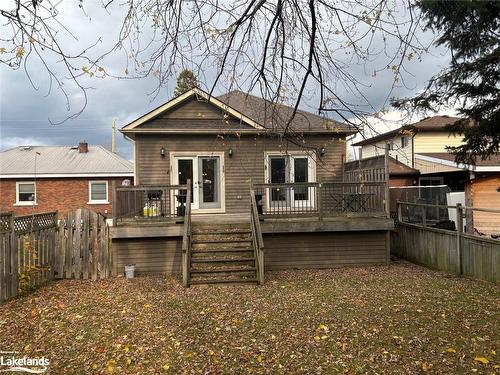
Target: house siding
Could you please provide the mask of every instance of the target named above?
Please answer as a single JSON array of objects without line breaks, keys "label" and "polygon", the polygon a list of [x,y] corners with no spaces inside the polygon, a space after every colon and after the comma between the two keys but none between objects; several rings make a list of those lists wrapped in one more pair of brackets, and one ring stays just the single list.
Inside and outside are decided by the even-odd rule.
[{"label": "house siding", "polygon": [[182,238],[178,237],[169,237],[167,238],[148,238],[126,239],[114,239],[112,244],[114,252],[116,250],[116,260],[117,274],[124,273],[124,266],[128,264],[134,264],[136,272],[140,274],[181,274]]},{"label": "house siding", "polygon": [[[170,184],[171,178],[170,152],[197,152],[210,154],[212,152],[224,152],[225,174],[225,197],[226,213],[248,212],[248,199],[249,185],[251,180],[255,183],[264,183],[265,167],[264,156],[265,152],[282,151],[302,151],[306,149],[286,141],[282,142],[276,138],[254,135],[229,136],[213,135],[165,135],[161,134],[149,135],[137,134],[136,139],[136,157],[138,176],[138,185]],[[316,181],[341,181],[342,163],[345,152],[345,137],[341,135],[315,135],[305,137],[305,145],[314,148],[326,147],[326,154],[321,158],[317,157],[316,170]],[[162,146],[165,150],[166,155],[163,159],[159,153]],[[230,146],[233,150],[233,156],[229,157],[226,152]]]},{"label": "house siding", "polygon": [[[387,259],[386,236],[386,231],[376,231],[370,232],[363,231],[359,232],[292,233],[282,234],[270,234],[264,235],[265,252],[265,271],[304,268],[330,268],[353,265],[368,265],[385,264]],[[117,252],[117,268],[118,274],[122,273],[126,264],[135,264],[137,274],[181,274],[182,237],[168,237],[163,238],[117,239],[113,239],[113,250]]]},{"label": "house siding", "polygon": [[[33,179],[4,179],[0,180],[0,211],[8,211],[12,212],[16,215],[22,215],[40,212],[54,211],[57,210],[60,217],[66,215],[69,211],[81,208],[86,208],[104,215],[110,217],[112,213],[112,181],[115,180],[118,187],[125,178],[62,178],[40,179],[36,178],[36,206],[16,206],[16,182],[27,181],[33,181]],[[89,198],[89,181],[108,181],[108,204],[88,204]],[[126,179],[132,180],[132,177]]]},{"label": "house siding", "polygon": [[350,265],[363,265],[382,264],[386,262],[387,251],[386,246],[386,232],[365,232],[344,233],[340,232],[334,233],[294,233],[266,235],[264,239],[265,247],[265,264],[266,270],[275,270],[297,268],[329,268]]},{"label": "house siding", "polygon": [[366,145],[362,146],[362,159],[370,158],[371,157],[385,155],[385,148],[387,143],[394,142],[394,149],[389,151],[389,155],[395,159],[411,167],[412,167],[412,141],[410,135],[405,136],[409,138],[407,147],[401,148],[401,139],[402,135],[386,140],[378,142],[374,144]]},{"label": "house siding", "polygon": [[[473,207],[484,208],[500,208],[500,180],[500,175],[493,175],[495,176],[484,177],[471,180],[467,185],[467,193],[470,197],[470,201]],[[474,228],[486,234],[500,234],[500,214],[477,211],[473,211],[472,217]]]},{"label": "house siding", "polygon": [[415,136],[414,141],[415,153],[426,153],[447,152],[446,146],[458,146],[463,144],[463,136],[455,136],[446,132],[430,132],[428,133],[419,133]]}]

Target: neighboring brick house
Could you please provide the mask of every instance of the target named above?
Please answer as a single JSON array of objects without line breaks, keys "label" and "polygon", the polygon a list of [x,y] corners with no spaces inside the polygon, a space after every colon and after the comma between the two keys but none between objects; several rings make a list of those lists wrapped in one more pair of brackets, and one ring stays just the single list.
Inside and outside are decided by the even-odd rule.
[{"label": "neighboring brick house", "polygon": [[85,142],[80,142],[78,146],[23,146],[7,150],[0,153],[0,211],[11,211],[18,215],[57,210],[61,216],[72,210],[84,207],[100,213],[106,216],[111,216],[112,206],[112,181],[119,187],[126,179],[132,184],[133,174],[133,163],[101,146],[90,146]]}]

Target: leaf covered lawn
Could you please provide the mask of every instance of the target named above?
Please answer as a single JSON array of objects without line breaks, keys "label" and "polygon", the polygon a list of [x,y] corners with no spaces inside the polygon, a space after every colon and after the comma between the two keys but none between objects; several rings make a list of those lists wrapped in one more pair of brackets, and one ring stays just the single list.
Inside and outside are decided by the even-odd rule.
[{"label": "leaf covered lawn", "polygon": [[406,263],[400,263],[385,267],[355,268],[311,271],[292,271],[268,273],[265,286],[195,286],[184,290],[176,278],[142,277],[129,281],[123,278],[94,281],[59,281],[0,306],[0,350],[16,350],[27,356],[47,356],[50,360],[50,373],[54,374],[239,373],[427,373],[499,373],[500,309],[500,287],[489,283],[453,277]]}]

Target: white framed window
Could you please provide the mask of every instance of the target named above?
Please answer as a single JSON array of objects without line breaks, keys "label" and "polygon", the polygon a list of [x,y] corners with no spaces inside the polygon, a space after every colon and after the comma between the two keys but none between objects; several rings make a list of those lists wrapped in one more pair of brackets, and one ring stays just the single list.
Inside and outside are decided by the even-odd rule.
[{"label": "white framed window", "polygon": [[100,181],[89,181],[89,200],[88,204],[109,204],[108,197],[108,181],[98,180]]},{"label": "white framed window", "polygon": [[290,186],[290,188],[271,188],[269,192],[266,196],[267,203],[266,204],[268,208],[272,206],[289,207],[297,206],[314,208],[314,189],[306,185],[302,186],[298,185],[316,182],[316,170],[315,166],[316,162],[314,155],[309,155],[303,152],[293,152],[288,154],[284,154],[279,152],[265,152],[265,183],[278,184],[298,184]]},{"label": "white framed window", "polygon": [[15,205],[23,206],[26,205],[26,206],[37,205],[36,200],[36,183],[33,181],[24,181],[22,182],[16,182],[16,201]]},{"label": "white framed window", "polygon": [[401,139],[401,148],[404,148],[408,146],[409,142],[409,138],[406,136],[402,136]]}]

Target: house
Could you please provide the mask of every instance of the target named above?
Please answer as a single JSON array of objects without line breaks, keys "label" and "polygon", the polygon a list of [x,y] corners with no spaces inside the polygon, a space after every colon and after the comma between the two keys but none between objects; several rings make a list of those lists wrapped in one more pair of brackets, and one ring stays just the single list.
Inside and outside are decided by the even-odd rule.
[{"label": "house", "polygon": [[460,146],[463,142],[461,136],[450,134],[445,128],[446,125],[453,124],[461,118],[442,115],[424,119],[416,123],[404,126],[352,144],[360,147],[360,159],[363,159],[375,156],[384,155],[386,146],[389,144],[390,149],[389,153],[391,157],[415,169],[420,169],[420,164],[414,155],[422,153],[439,153],[446,152],[446,146]]},{"label": "house", "polygon": [[106,216],[111,216],[112,208],[112,186],[113,182],[120,185],[125,181],[131,182],[133,178],[133,166],[131,162],[101,146],[93,146],[82,140],[78,146],[21,146],[0,152],[0,211],[11,211],[18,215],[57,210],[61,217],[69,211],[84,207],[100,213]]},{"label": "house", "polygon": [[[491,208],[500,209],[500,154],[494,155],[483,160],[479,158],[475,159],[475,164],[460,164],[455,162],[454,155],[445,152],[443,153],[426,153],[416,154],[416,158],[420,161],[421,172],[427,176],[430,182],[435,185],[445,184],[449,186],[451,191],[464,191],[464,204],[469,207]],[[488,235],[500,233],[500,215],[488,212],[474,211],[468,211],[466,219],[466,228],[468,232],[477,232]]]},{"label": "house", "polygon": [[[192,277],[191,283],[256,281],[256,271],[292,268],[316,268],[358,264],[385,264],[389,258],[388,232],[393,226],[384,204],[385,182],[343,183],[343,165],[346,153],[346,137],[357,132],[352,127],[299,109],[283,137],[292,108],[282,105],[274,105],[263,99],[237,90],[216,98],[198,88],[194,88],[124,126],[120,131],[134,142],[134,187],[119,187],[115,195],[114,220],[116,225],[111,231],[116,258],[115,265],[121,273],[125,264],[135,263],[137,272],[185,273]],[[247,279],[237,276],[246,272],[250,275]],[[258,252],[262,244],[265,248],[264,253]]]},{"label": "house", "polygon": [[[446,186],[446,191],[454,195],[453,199],[469,207],[500,208],[500,195],[497,191],[497,183],[500,176],[500,155],[495,155],[485,160],[477,159],[475,165],[456,164],[454,155],[447,152],[446,146],[458,146],[464,141],[460,135],[449,134],[444,127],[461,119],[460,118],[444,116],[435,116],[356,143],[353,146],[360,146],[361,162],[371,159],[373,154],[383,154],[385,145],[389,144],[389,153],[394,158],[419,172],[417,185],[428,189],[419,188],[418,192],[414,194],[427,203],[438,203],[443,205],[451,203],[442,187]],[[498,233],[500,227],[498,221],[500,215],[489,213],[468,210],[466,220],[466,227],[468,232],[478,232],[488,234]],[[395,200],[409,195],[396,188],[391,190],[391,208]],[[395,186],[391,177],[391,186]],[[416,185],[412,183],[407,186]]]}]

